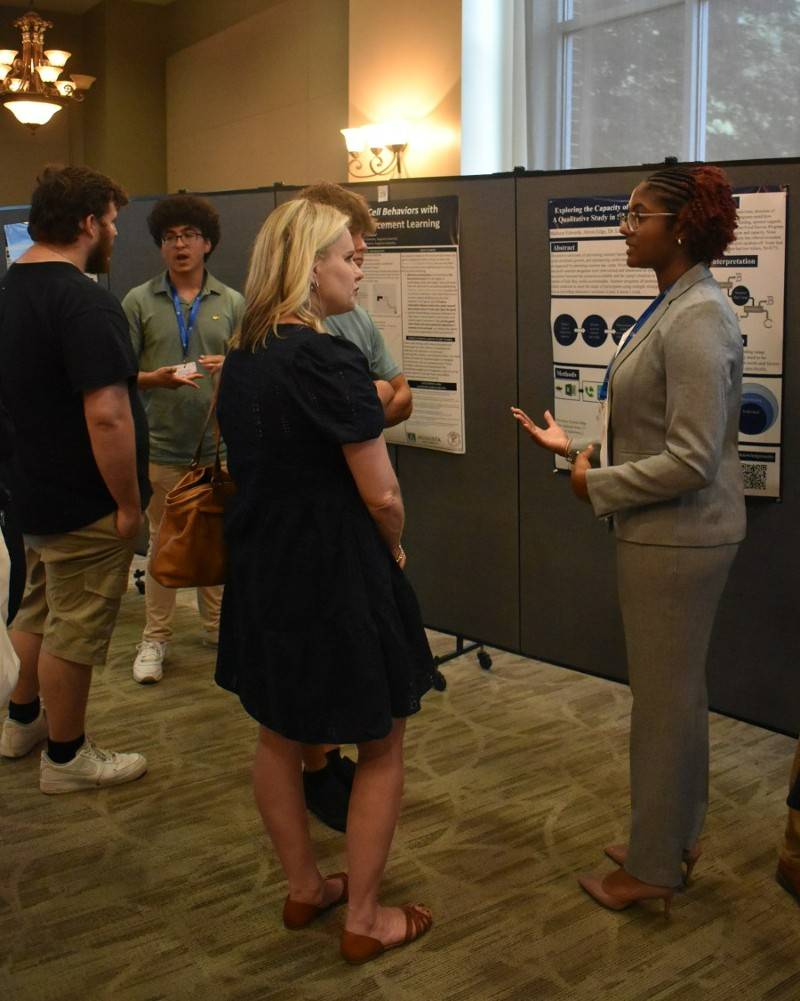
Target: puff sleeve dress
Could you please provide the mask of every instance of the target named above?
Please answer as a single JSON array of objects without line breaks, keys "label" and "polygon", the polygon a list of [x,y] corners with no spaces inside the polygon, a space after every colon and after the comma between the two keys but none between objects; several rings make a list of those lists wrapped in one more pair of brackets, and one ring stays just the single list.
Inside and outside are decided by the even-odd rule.
[{"label": "puff sleeve dress", "polygon": [[342,452],[342,445],[370,440],[383,432],[383,413],[363,356],[354,345],[300,325],[282,325],[263,348],[231,351],[222,370],[218,416],[237,493],[226,518],[228,569],[222,608],[216,680],[220,686],[237,694],[246,711],[265,727],[304,743],[355,743],[388,735],[394,718],[406,717],[419,710],[421,697],[432,685],[433,664],[415,595],[403,572],[396,564],[359,495]]}]

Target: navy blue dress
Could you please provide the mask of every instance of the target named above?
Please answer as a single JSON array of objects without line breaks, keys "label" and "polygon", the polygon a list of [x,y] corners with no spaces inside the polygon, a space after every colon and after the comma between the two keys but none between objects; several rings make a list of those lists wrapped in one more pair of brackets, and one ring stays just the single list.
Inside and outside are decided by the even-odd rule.
[{"label": "navy blue dress", "polygon": [[228,570],[222,607],[216,679],[220,686],[237,694],[247,712],[263,725],[289,738],[307,743],[354,743],[386,737],[394,719],[414,714],[432,683],[433,662],[413,590],[394,560],[361,499],[340,446],[376,438],[383,431],[383,413],[363,355],[353,344],[300,325],[284,325],[256,352],[236,350],[229,353],[222,371],[218,416],[237,493],[226,518]]}]

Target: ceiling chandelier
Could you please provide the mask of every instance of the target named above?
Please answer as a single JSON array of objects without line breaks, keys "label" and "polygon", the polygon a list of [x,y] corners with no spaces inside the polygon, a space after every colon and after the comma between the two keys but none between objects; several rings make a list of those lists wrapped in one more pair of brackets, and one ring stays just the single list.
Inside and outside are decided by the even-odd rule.
[{"label": "ceiling chandelier", "polygon": [[0,49],[0,101],[18,120],[34,132],[38,126],[45,124],[67,103],[83,101],[85,92],[96,79],[86,75],[74,74],[60,78],[71,55],[68,51],[53,49],[44,51],[44,31],[54,26],[52,22],[45,20],[34,11],[30,11],[12,23],[21,31],[22,50]]}]

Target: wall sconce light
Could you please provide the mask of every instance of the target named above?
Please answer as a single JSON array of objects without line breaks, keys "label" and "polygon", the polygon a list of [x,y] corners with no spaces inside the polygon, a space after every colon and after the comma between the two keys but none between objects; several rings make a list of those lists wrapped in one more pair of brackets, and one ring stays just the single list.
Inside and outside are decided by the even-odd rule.
[{"label": "wall sconce light", "polygon": [[349,171],[354,177],[389,176],[404,177],[403,155],[408,145],[408,125],[404,122],[392,122],[339,130],[344,137],[349,157]]}]

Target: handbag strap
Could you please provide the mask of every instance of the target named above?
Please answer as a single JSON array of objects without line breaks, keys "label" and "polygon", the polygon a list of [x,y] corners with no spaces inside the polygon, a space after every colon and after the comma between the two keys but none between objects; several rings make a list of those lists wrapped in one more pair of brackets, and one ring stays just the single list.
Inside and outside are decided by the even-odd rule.
[{"label": "handbag strap", "polygon": [[216,447],[214,465],[213,480],[218,480],[221,476],[221,464],[220,459],[221,437],[218,421],[216,419],[216,407],[218,402],[220,385],[219,377],[216,382],[209,409],[200,434],[199,441],[189,468],[194,469],[200,465],[200,458],[207,431],[212,418],[214,418],[215,428]]}]

